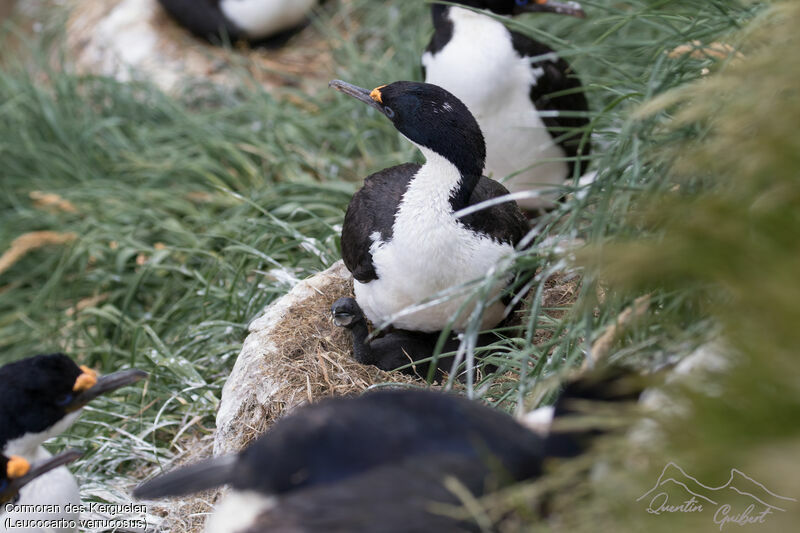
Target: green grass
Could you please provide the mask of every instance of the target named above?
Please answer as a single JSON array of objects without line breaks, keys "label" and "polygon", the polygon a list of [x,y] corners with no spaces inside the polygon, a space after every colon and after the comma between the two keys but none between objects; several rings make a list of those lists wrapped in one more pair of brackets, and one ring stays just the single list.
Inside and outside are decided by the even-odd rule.
[{"label": "green grass", "polygon": [[[152,373],[145,395],[136,388],[93,406],[63,441],[89,449],[78,475],[95,498],[121,473],[177,452],[181,435],[210,433],[222,385],[239,351],[249,321],[267,304],[288,290],[290,283],[323,269],[339,258],[338,231],[348,201],[363,175],[418,156],[384,119],[324,87],[308,95],[290,87],[270,93],[254,88],[245,78],[235,90],[192,85],[180,96],[168,96],[146,83],[121,84],[109,79],[71,74],[69,69],[32,59],[25,69],[9,68],[0,73],[0,251],[23,233],[40,230],[71,231],[80,235],[73,245],[37,250],[0,275],[0,363],[43,352],[63,351],[104,372],[134,365]],[[545,279],[574,263],[551,242],[578,239],[601,245],[612,238],[634,238],[651,229],[652,222],[633,221],[626,215],[639,209],[641,192],[668,191],[680,180],[668,171],[676,157],[663,148],[702,134],[706,127],[693,123],[678,130],[663,127],[672,117],[667,111],[634,121],[632,112],[650,99],[700,78],[702,68],[720,69],[719,61],[667,57],[666,52],[693,40],[725,41],[757,14],[761,5],[734,1],[684,0],[665,2],[583,1],[590,18],[578,20],[547,16],[521,18],[512,25],[559,48],[583,77],[592,105],[592,167],[599,175],[592,185],[569,184],[572,199],[540,221],[533,239],[537,245],[471,289],[477,293],[510,270],[533,282],[525,287],[541,292]],[[498,402],[523,399],[540,379],[585,359],[593,342],[638,293],[610,290],[603,302],[597,301],[598,272],[579,270],[585,278],[578,305],[562,317],[536,305],[491,353],[519,379],[473,388]],[[390,6],[358,0],[341,6],[346,32],[339,34],[326,22],[340,3],[328,2],[315,26],[334,43],[337,77],[366,87],[419,76],[419,56],[430,33],[426,3],[397,2]],[[654,291],[654,317],[631,329],[617,346],[616,358],[642,363],[684,353],[705,338],[707,311],[693,299],[699,279]],[[76,206],[76,213],[50,212],[34,207],[30,191],[56,193]],[[537,347],[530,342],[543,328],[553,333],[550,341]],[[73,313],[78,302],[102,295],[103,300]],[[299,107],[283,97],[291,92],[311,105]],[[702,176],[693,176],[688,186],[702,186]]]}]

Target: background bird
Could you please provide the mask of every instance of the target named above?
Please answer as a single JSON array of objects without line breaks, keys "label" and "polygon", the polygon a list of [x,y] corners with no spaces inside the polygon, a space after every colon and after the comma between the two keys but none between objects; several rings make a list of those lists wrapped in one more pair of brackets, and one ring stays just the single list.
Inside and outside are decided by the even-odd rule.
[{"label": "background bird", "polygon": [[[0,505],[17,501],[20,490],[33,480],[55,469],[70,463],[81,456],[82,452],[75,450],[70,450],[56,455],[51,458],[32,465],[22,457],[14,456],[10,457],[0,454]],[[0,516],[5,512],[4,506],[0,506]]]},{"label": "background bird", "polygon": [[570,115],[588,111],[588,103],[581,89],[581,82],[570,65],[546,45],[509,29],[500,21],[488,14],[511,16],[526,13],[555,13],[583,17],[585,13],[577,3],[546,0],[465,0],[453,2],[466,7],[434,4],[432,10],[435,32],[421,60],[426,82],[441,86],[459,97],[475,116],[485,136],[487,146],[486,171],[492,178],[502,180],[511,192],[540,191],[541,197],[518,199],[519,205],[528,211],[550,206],[561,194],[557,189],[568,177],[585,172],[590,143],[581,139],[582,131],[590,123],[587,117]]},{"label": "background bird", "polygon": [[285,32],[290,32],[304,24],[311,9],[317,4],[319,0],[158,0],[161,4],[174,19],[198,37],[217,42],[226,38],[233,42],[243,40],[253,43],[276,37]]},{"label": "background bird", "polygon": [[[509,201],[460,217],[457,211],[508,193],[497,181],[483,177],[485,146],[480,127],[466,106],[448,91],[430,84],[399,81],[370,91],[336,79],[329,85],[377,110],[391,121],[398,131],[421,151],[427,161],[422,165],[409,163],[385,169],[366,178],[363,186],[353,197],[346,212],[341,241],[343,261],[354,277],[355,298],[367,318],[375,325],[391,324],[400,329],[428,332],[440,331],[452,322],[456,331],[464,330],[472,307],[462,307],[471,296],[462,293],[435,304],[417,305],[443,291],[483,278],[502,258],[511,254],[528,229],[527,221],[514,201]],[[493,300],[483,314],[481,326],[488,329],[496,325],[506,316],[506,305],[498,298],[509,280],[502,279],[496,283],[490,296]]]},{"label": "background bird", "polygon": [[[78,417],[82,408],[97,397],[143,379],[147,374],[137,370],[128,370],[100,377],[91,369],[77,365],[68,357],[62,354],[34,356],[0,367],[0,453],[9,456],[18,456],[31,463],[48,460],[52,455],[41,446],[44,442],[64,432]],[[78,513],[66,511],[67,504],[77,507],[80,503],[79,488],[75,479],[65,466],[61,466],[29,482],[20,492],[20,502],[29,505],[59,505],[60,513],[14,513],[14,519],[64,519],[77,522]],[[70,532],[75,528],[57,528],[53,531]]]}]

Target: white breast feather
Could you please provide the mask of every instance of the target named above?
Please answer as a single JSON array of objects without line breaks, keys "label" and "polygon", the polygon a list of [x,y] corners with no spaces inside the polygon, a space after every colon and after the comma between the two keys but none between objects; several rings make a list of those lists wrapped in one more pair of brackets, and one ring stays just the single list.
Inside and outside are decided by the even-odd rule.
[{"label": "white breast feather", "polygon": [[[449,199],[451,190],[457,186],[460,176],[456,167],[440,156],[419,146],[427,160],[411,182],[404,196],[395,219],[393,238],[387,242],[375,241],[371,247],[373,261],[379,279],[366,283],[355,282],[355,296],[366,315],[374,324],[380,324],[407,308],[420,303],[441,291],[484,276],[504,256],[514,250],[510,244],[502,244],[468,229],[454,219]],[[421,331],[440,331],[455,315],[466,298],[461,296],[401,317],[393,321],[395,327]],[[503,318],[504,306],[498,303],[488,309],[484,316],[483,327],[493,327]],[[463,330],[470,309],[455,322],[455,330]],[[503,281],[495,289],[496,294],[505,286]]]},{"label": "white breast feather", "polygon": [[208,520],[206,526],[206,533],[237,533],[245,530],[252,525],[258,516],[275,505],[275,498],[265,496],[255,492],[230,491],[232,492],[225,496]]},{"label": "white breast feather", "polygon": [[80,410],[65,416],[50,428],[40,433],[31,433],[7,442],[2,451],[6,456],[15,455],[20,456],[30,461],[35,460],[41,452],[40,448],[42,444],[48,440],[61,434],[69,428],[77,419],[80,415]]},{"label": "white breast feather", "polygon": [[[450,7],[450,17],[453,23],[453,36],[444,48],[434,55],[426,51],[421,61],[426,68],[426,82],[441,86],[454,94],[465,103],[478,121],[486,140],[487,149],[486,174],[503,182],[511,192],[535,190],[552,190],[551,184],[562,184],[567,176],[568,166],[565,161],[546,161],[565,157],[565,153],[553,140],[529,98],[529,89],[543,73],[542,68],[532,70],[529,59],[520,57],[513,48],[510,34],[503,24],[487,16],[457,7]],[[518,201],[522,207],[532,209],[552,204],[558,193],[552,192],[544,197]],[[523,171],[507,180],[505,178],[519,171]]]},{"label": "white breast feather", "polygon": [[262,38],[291,28],[300,24],[318,0],[221,0],[220,7],[225,16],[252,38]]}]

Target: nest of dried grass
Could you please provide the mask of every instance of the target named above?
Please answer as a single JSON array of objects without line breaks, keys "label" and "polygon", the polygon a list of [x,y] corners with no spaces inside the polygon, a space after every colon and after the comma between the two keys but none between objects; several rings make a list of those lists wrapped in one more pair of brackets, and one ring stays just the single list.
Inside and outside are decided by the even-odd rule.
[{"label": "nest of dried grass", "polygon": [[[341,261],[329,269],[301,282],[286,295],[269,306],[261,317],[253,322],[238,361],[225,387],[218,417],[214,448],[216,454],[234,452],[242,449],[267,430],[277,419],[298,406],[315,402],[324,397],[358,394],[376,384],[424,385],[423,379],[397,372],[384,372],[375,367],[358,364],[352,357],[351,341],[345,330],[334,325],[330,316],[330,307],[337,298],[353,295],[352,278]],[[205,516],[221,494],[217,492],[167,503],[152,510],[162,517],[172,532],[189,533],[201,531]],[[552,314],[564,314],[577,297],[580,278],[573,275],[557,275],[547,280],[543,296],[543,307],[553,309]],[[191,463],[209,455],[207,443],[198,443],[197,453],[190,449],[177,463]],[[544,342],[548,337],[544,336],[536,342]]]},{"label": "nest of dried grass", "polygon": [[[127,81],[130,68],[139,72],[165,90],[175,90],[182,80],[195,78],[223,85],[241,81],[241,76],[231,76],[231,70],[246,69],[254,81],[268,87],[288,85],[301,85],[305,81],[317,80],[316,85],[332,77],[332,53],[329,42],[311,25],[290,38],[290,45],[277,48],[250,48],[245,44],[235,43],[233,51],[211,45],[193,36],[169,17],[156,0],[71,0],[67,27],[67,42],[70,53],[80,71],[116,77]],[[128,45],[132,42],[136,43],[135,51]]]},{"label": "nest of dried grass", "polygon": [[337,298],[352,295],[352,279],[341,261],[333,267],[299,284],[285,296],[267,308],[263,316],[254,322],[236,365],[225,387],[217,421],[218,432],[215,447],[215,453],[228,453],[240,450],[265,431],[276,419],[297,406],[317,401],[324,397],[357,394],[374,385],[383,383],[422,384],[421,380],[398,372],[386,373],[375,367],[358,364],[352,357],[351,341],[344,330],[334,325],[330,316],[330,307]]}]

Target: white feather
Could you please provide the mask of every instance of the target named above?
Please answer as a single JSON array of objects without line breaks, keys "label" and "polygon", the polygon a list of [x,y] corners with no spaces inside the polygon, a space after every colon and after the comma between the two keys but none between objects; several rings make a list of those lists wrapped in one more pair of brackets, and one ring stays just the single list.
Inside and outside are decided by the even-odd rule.
[{"label": "white feather", "polygon": [[247,492],[233,491],[225,496],[207,522],[206,527],[206,533],[237,533],[251,527],[260,514],[269,509],[275,505],[275,498],[266,496],[255,492],[245,491]]},{"label": "white feather", "polygon": [[[458,7],[451,7],[449,11],[453,26],[453,37],[438,54],[425,53],[421,61],[426,68],[426,82],[438,85],[453,93],[466,104],[479,123],[485,137],[487,146],[486,173],[492,177],[502,181],[511,192],[552,189],[552,184],[562,184],[567,176],[568,167],[565,161],[545,161],[564,157],[565,153],[553,140],[530,100],[529,89],[544,72],[531,68],[529,59],[521,57],[513,48],[510,33],[502,23],[482,14]],[[522,207],[530,209],[551,205],[558,192],[551,193],[518,201]],[[520,171],[524,171],[506,180],[502,179]]]},{"label": "white feather", "polygon": [[[483,277],[502,257],[514,250],[510,244],[503,244],[469,230],[455,219],[450,202],[450,192],[458,186],[461,177],[457,168],[446,159],[426,148],[418,146],[426,158],[426,162],[410,183],[396,214],[393,236],[389,241],[375,240],[371,247],[372,257],[379,279],[365,283],[355,282],[356,299],[367,317],[375,324],[382,324],[392,316],[431,297],[441,291]],[[460,296],[438,304],[406,314],[392,322],[395,327],[420,331],[440,331],[455,315],[467,297]],[[493,327],[503,318],[504,306],[499,302],[486,310],[483,319],[483,327]],[[471,308],[467,308],[454,323],[457,331],[464,329]],[[499,294],[505,284],[505,280],[496,286],[493,295]]]},{"label": "white feather", "polygon": [[299,25],[304,19],[312,8],[317,4],[317,0],[221,0],[220,7],[224,15],[251,38],[262,38]]},{"label": "white feather", "polygon": [[48,440],[61,434],[69,428],[77,419],[80,415],[80,410],[65,416],[51,427],[39,433],[29,433],[7,442],[2,451],[7,456],[15,455],[20,456],[29,461],[35,460],[40,453],[40,448],[42,444]]}]

